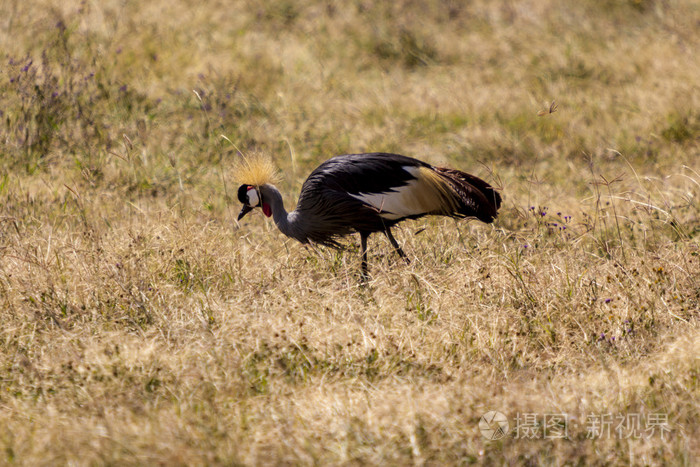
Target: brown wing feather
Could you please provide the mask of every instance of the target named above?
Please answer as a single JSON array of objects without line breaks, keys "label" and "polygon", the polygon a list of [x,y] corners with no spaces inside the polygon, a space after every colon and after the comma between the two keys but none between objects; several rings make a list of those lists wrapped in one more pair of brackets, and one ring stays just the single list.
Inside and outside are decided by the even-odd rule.
[{"label": "brown wing feather", "polygon": [[475,217],[484,222],[489,223],[493,221],[497,216],[497,212],[501,204],[501,196],[495,189],[486,182],[477,177],[455,169],[435,167],[435,171],[445,179],[450,186],[458,202],[458,208],[454,214],[458,216]]}]

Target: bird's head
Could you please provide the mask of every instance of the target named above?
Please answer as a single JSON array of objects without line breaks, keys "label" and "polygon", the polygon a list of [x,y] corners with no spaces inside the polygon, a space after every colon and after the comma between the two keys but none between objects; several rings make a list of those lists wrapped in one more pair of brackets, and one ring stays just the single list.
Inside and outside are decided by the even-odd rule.
[{"label": "bird's head", "polygon": [[265,216],[270,217],[272,213],[271,206],[266,198],[265,194],[269,195],[270,184],[275,183],[278,179],[277,171],[273,162],[269,156],[260,153],[256,153],[249,156],[240,158],[235,167],[236,177],[239,181],[243,183],[238,190],[238,199],[244,206],[239,214],[238,220],[242,219],[246,214],[257,207],[261,207]]},{"label": "bird's head", "polygon": [[259,187],[244,184],[239,187],[238,192],[238,199],[244,205],[238,216],[238,220],[240,220],[249,212],[257,207],[261,207],[264,213],[267,217],[271,217],[271,210],[270,205],[265,202]]}]

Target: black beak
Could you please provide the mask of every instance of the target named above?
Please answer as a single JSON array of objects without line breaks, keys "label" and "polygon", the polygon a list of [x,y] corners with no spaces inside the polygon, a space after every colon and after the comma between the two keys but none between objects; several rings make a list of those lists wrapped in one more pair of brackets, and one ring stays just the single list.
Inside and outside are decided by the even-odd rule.
[{"label": "black beak", "polygon": [[254,208],[246,204],[244,204],[238,216],[237,220],[240,221],[246,214],[254,209]]}]

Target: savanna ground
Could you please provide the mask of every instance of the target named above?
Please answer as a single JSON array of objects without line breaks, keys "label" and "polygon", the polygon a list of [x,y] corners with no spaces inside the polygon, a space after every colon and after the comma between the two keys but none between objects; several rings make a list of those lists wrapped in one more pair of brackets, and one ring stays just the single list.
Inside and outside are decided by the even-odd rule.
[{"label": "savanna ground", "polygon": [[[695,464],[700,454],[700,202],[700,4],[696,1],[613,0],[494,2],[247,1],[7,0],[0,3],[0,136],[0,464],[466,464]],[[341,152],[394,151],[475,173],[501,188],[505,201],[495,225],[436,218],[407,222],[395,233],[413,262],[405,266],[380,234],[370,238],[372,281],[361,286],[356,238],[349,238],[345,252],[306,247],[286,238],[258,212],[237,225],[237,152],[270,154],[280,169],[287,207],[291,209],[305,176],[320,162]],[[478,429],[481,416],[492,409],[508,416],[509,434],[489,442]]]}]

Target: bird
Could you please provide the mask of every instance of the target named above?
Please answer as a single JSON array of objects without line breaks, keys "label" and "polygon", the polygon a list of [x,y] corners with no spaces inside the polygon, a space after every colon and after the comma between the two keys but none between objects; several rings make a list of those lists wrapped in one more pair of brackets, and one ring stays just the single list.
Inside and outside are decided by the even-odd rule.
[{"label": "bird", "polygon": [[259,206],[265,216],[271,217],[281,233],[304,244],[317,244],[340,249],[339,239],[350,234],[359,233],[361,250],[361,277],[368,278],[367,241],[372,233],[383,232],[400,258],[410,264],[409,259],[393,236],[391,228],[403,220],[420,218],[427,215],[436,215],[457,218],[475,218],[485,223],[492,223],[496,217],[502,201],[500,192],[480,178],[456,169],[434,166],[414,158],[398,154],[376,152],[338,155],[327,160],[312,171],[302,186],[296,207],[291,213],[285,210],[282,194],[276,187],[277,173],[270,157],[255,157],[245,161],[237,170],[241,183],[236,196],[243,205],[237,221]]}]

